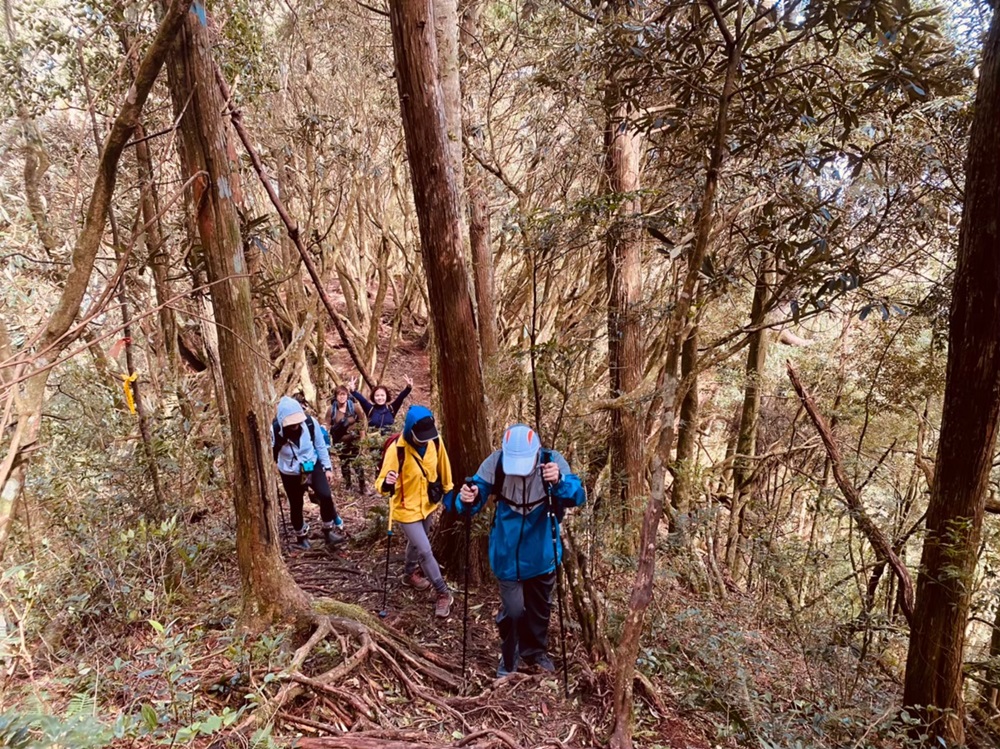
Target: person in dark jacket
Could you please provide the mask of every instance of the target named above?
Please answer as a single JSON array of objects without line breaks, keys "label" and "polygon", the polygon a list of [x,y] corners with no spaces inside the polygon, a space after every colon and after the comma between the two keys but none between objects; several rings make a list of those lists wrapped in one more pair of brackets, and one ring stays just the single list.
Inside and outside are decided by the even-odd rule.
[{"label": "person in dark jacket", "polygon": [[[461,513],[477,513],[484,507],[490,495],[497,495],[497,506],[489,540],[490,565],[499,583],[501,606],[496,619],[502,641],[501,655],[496,675],[503,676],[515,672],[521,662],[554,672],[555,667],[547,652],[547,636],[551,605],[551,596],[562,554],[559,524],[565,509],[583,504],[586,498],[583,486],[563,456],[556,451],[543,449],[537,434],[525,424],[514,424],[505,431],[501,448],[485,459],[469,484],[462,485],[459,493],[446,498],[449,508]],[[553,548],[551,523],[556,525],[557,542]]]},{"label": "person in dark jacket", "polygon": [[370,403],[356,388],[356,378],[350,381],[351,395],[358,401],[368,420],[368,426],[378,430],[382,435],[387,436],[392,433],[396,416],[404,401],[412,390],[413,382],[409,376],[403,376],[407,386],[390,402],[388,389],[382,385],[377,385],[372,392],[372,399]]},{"label": "person in dark jacket", "polygon": [[327,415],[327,425],[329,430],[331,445],[338,456],[345,485],[348,490],[352,490],[352,468],[357,477],[359,491],[363,496],[366,491],[364,468],[359,458],[362,427],[360,409],[356,407],[347,387],[340,386],[336,389],[334,400]]},{"label": "person in dark jacket", "polygon": [[309,527],[303,517],[303,501],[307,488],[311,487],[320,507],[323,533],[327,545],[331,547],[347,539],[336,529],[339,518],[332,499],[329,482],[333,475],[328,446],[318,423],[305,413],[300,403],[291,397],[281,397],[271,431],[272,452],[290,508],[292,526],[297,538],[296,547],[308,550]]}]

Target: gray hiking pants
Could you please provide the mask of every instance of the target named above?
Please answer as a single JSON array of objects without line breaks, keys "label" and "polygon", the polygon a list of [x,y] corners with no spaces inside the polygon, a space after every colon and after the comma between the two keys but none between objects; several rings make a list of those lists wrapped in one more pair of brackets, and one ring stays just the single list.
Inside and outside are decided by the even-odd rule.
[{"label": "gray hiking pants", "polygon": [[407,545],[404,566],[404,572],[410,575],[419,565],[438,593],[443,593],[447,591],[447,586],[432,551],[429,536],[436,516],[432,514],[423,520],[409,523],[396,523],[402,530],[407,539]]},{"label": "gray hiking pants", "polygon": [[508,672],[516,671],[519,655],[521,660],[531,664],[540,655],[546,654],[548,627],[551,609],[551,595],[557,577],[553,572],[523,581],[498,581],[501,599],[501,606],[496,619],[502,641],[502,654]]}]

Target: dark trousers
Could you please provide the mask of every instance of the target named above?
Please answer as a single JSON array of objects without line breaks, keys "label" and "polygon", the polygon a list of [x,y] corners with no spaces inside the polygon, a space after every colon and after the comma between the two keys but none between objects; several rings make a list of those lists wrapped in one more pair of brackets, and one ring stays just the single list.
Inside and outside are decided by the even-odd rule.
[{"label": "dark trousers", "polygon": [[337,442],[333,447],[338,456],[342,475],[347,488],[352,489],[352,481],[351,470],[352,466],[357,477],[359,490],[364,492],[366,487],[363,465],[359,458],[361,450],[359,441]]},{"label": "dark trousers", "polygon": [[528,662],[547,652],[547,640],[548,626],[551,609],[551,595],[556,579],[554,572],[522,581],[499,581],[501,607],[496,619],[502,641],[502,654],[507,670],[513,672],[517,666],[517,656]]},{"label": "dark trousers", "polygon": [[[304,528],[303,507],[303,501],[307,487],[302,475],[288,475],[280,473],[282,485],[289,502],[292,526],[296,533]],[[326,523],[332,523],[338,516],[332,498],[330,487],[324,471],[318,463],[314,469],[310,479],[314,494],[319,505],[322,520]]]}]

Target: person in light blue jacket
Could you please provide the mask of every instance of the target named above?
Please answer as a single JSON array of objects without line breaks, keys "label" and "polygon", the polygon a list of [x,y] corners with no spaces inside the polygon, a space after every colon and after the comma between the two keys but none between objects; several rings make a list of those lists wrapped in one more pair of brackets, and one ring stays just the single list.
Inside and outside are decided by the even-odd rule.
[{"label": "person in light blue jacket", "polygon": [[[585,492],[581,482],[562,455],[553,450],[542,449],[537,433],[525,424],[514,424],[505,431],[501,448],[485,459],[470,482],[463,485],[458,493],[446,497],[446,507],[461,514],[479,512],[492,494],[497,497],[497,505],[489,540],[489,555],[491,567],[500,584],[501,606],[496,619],[502,641],[501,656],[496,675],[503,676],[515,672],[521,662],[554,672],[555,667],[547,652],[547,636],[551,605],[551,596],[562,554],[559,524],[566,509],[584,504]],[[556,543],[551,540],[555,523]]]},{"label": "person in light blue jacket", "polygon": [[303,516],[303,501],[307,489],[311,488],[320,507],[323,535],[328,548],[347,540],[336,528],[342,525],[333,502],[330,487],[332,468],[329,449],[321,427],[317,421],[305,413],[300,403],[293,398],[285,396],[279,401],[276,417],[272,424],[271,435],[272,451],[289,504],[292,524],[296,537],[296,547],[309,550],[308,535],[310,529]]}]

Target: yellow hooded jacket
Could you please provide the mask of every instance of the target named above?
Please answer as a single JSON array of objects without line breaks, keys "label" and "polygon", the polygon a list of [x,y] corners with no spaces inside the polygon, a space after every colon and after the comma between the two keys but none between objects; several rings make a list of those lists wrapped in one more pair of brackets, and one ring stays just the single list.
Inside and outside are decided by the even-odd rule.
[{"label": "yellow hooded jacket", "polygon": [[[423,457],[400,435],[386,449],[381,469],[375,483],[380,492],[390,497],[390,509],[392,520],[399,523],[408,523],[421,521],[438,509],[442,503],[432,504],[428,497],[428,484],[439,478],[445,493],[453,489],[453,481],[450,463],[443,441],[439,452],[433,440],[428,443]],[[396,471],[399,475],[392,494],[383,491],[383,485],[386,475],[391,471]],[[397,444],[404,445],[403,470],[399,469]]]}]

